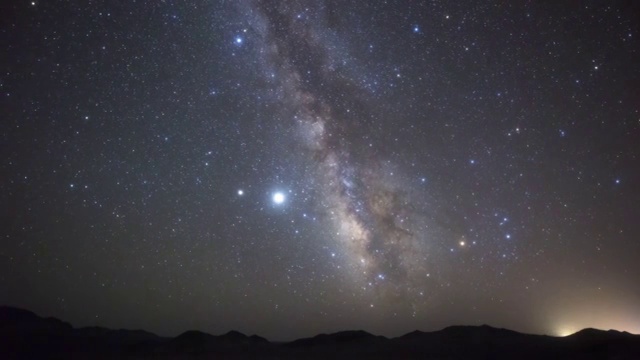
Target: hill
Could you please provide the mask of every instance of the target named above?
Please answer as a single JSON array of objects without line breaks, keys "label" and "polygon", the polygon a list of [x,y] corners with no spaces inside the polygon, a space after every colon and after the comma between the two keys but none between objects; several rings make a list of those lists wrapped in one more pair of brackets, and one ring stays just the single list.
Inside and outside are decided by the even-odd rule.
[{"label": "hill", "polygon": [[198,331],[187,331],[173,338],[166,338],[141,330],[115,330],[99,327],[74,328],[66,322],[53,318],[43,318],[27,310],[9,307],[0,307],[0,353],[3,359],[33,359],[72,358],[76,359],[125,358],[131,359],[142,358],[176,359],[180,358],[271,359],[399,359],[630,359],[640,359],[640,336],[613,330],[585,329],[564,338],[526,334],[485,325],[479,326],[453,326],[434,332],[415,331],[396,338],[388,338],[371,334],[364,331],[346,331],[330,334],[323,334],[286,343],[273,343],[256,335],[248,336],[236,331],[217,336]]}]

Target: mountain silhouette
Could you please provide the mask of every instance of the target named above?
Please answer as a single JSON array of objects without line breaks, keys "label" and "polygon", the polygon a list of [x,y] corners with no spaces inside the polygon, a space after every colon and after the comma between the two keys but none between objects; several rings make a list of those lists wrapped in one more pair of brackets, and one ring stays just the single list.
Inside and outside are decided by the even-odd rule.
[{"label": "mountain silhouette", "polygon": [[0,307],[0,359],[55,359],[68,358],[81,359],[148,358],[171,359],[191,358],[202,359],[214,358],[239,359],[487,359],[640,359],[640,336],[613,330],[584,329],[566,337],[524,334],[510,330],[488,326],[452,326],[433,332],[414,331],[395,338],[374,335],[364,331],[345,331],[300,339],[285,343],[273,343],[257,335],[248,336],[234,330],[218,336],[195,330],[187,331],[173,338],[161,337],[143,330],[114,330],[102,327],[73,328],[69,323],[53,318],[43,318],[27,310],[10,307]]},{"label": "mountain silhouette", "polygon": [[231,331],[223,335],[217,336],[199,331],[192,330],[185,332],[174,338],[169,340],[162,348],[167,351],[172,352],[199,353],[214,352],[218,350],[227,350],[241,347],[254,347],[261,345],[270,344],[267,340],[256,335],[248,336],[236,331]]},{"label": "mountain silhouette", "polygon": [[632,338],[638,335],[634,335],[627,332],[622,332],[614,330],[602,330],[590,328],[586,328],[568,336],[567,338],[588,340],[591,339],[595,340],[600,339],[607,339],[628,338]]},{"label": "mountain silhouette", "polygon": [[351,345],[359,343],[365,343],[369,344],[378,341],[388,340],[384,337],[380,336],[376,336],[364,331],[345,331],[331,334],[320,334],[310,338],[299,339],[286,344],[286,346],[294,348],[299,347],[308,347],[334,345]]}]

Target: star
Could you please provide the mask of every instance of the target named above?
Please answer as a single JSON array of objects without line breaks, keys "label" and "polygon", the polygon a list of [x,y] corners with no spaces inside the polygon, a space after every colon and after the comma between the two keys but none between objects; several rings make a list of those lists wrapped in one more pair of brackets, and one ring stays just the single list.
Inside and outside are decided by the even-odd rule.
[{"label": "star", "polygon": [[286,198],[283,192],[275,192],[272,197],[272,201],[277,205],[283,204]]}]

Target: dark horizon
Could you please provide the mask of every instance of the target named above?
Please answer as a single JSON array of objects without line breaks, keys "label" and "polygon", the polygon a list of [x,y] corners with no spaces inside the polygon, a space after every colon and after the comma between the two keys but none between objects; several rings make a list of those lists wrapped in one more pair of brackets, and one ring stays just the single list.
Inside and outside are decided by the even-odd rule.
[{"label": "dark horizon", "polygon": [[0,306],[0,351],[7,359],[72,357],[92,359],[101,358],[152,358],[165,359],[188,358],[263,359],[318,359],[322,358],[343,359],[395,359],[399,358],[434,359],[532,359],[548,358],[561,359],[636,359],[640,352],[640,336],[624,332],[586,329],[566,337],[556,337],[526,334],[484,325],[480,326],[454,326],[433,332],[414,331],[399,337],[389,338],[378,336],[359,330],[317,335],[286,342],[274,342],[257,335],[248,335],[235,331],[214,335],[192,330],[170,338],[164,338],[142,330],[119,330],[92,327],[76,328],[65,322],[55,318],[42,318],[27,310]]},{"label": "dark horizon", "polygon": [[95,2],[38,0],[7,3],[2,10],[0,97],[0,302],[68,321],[74,325],[142,329],[169,336],[191,329],[219,335],[231,329],[272,339],[290,339],[357,328],[389,337],[416,330],[433,331],[453,325],[489,325],[531,334],[564,335],[589,327],[640,333],[640,20],[640,2],[421,1],[251,0]]},{"label": "dark horizon", "polygon": [[123,328],[119,327],[111,328],[102,326],[98,324],[93,325],[81,326],[69,323],[63,319],[35,313],[27,309],[5,305],[0,305],[0,314],[4,311],[23,313],[22,312],[31,313],[40,318],[48,320],[54,319],[70,325],[76,330],[87,330],[93,328],[102,328],[111,331],[142,331],[159,337],[168,338],[176,338],[190,333],[197,332],[215,336],[224,336],[233,333],[238,333],[245,336],[257,336],[273,343],[289,343],[301,340],[314,338],[323,335],[332,335],[344,333],[364,333],[375,336],[381,336],[388,339],[402,338],[415,333],[437,333],[456,328],[465,328],[474,329],[489,328],[495,330],[503,330],[518,333],[524,335],[547,336],[557,338],[563,338],[581,333],[587,331],[592,331],[626,333],[633,335],[640,336],[640,334],[636,334],[615,329],[609,329],[587,328],[580,329],[570,334],[563,335],[545,334],[538,334],[522,332],[512,329],[494,326],[490,324],[472,325],[457,324],[434,330],[415,329],[411,331],[394,336],[387,336],[370,332],[365,329],[344,329],[337,331],[325,333],[319,333],[287,339],[271,339],[256,333],[247,333],[232,329],[219,333],[211,334],[200,329],[187,329],[176,334],[166,335],[156,333],[147,329],[137,328]]}]

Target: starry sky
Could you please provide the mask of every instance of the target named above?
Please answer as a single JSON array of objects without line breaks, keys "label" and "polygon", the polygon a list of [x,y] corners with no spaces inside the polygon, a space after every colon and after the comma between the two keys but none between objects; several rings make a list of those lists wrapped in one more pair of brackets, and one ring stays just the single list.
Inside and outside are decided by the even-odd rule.
[{"label": "starry sky", "polygon": [[564,335],[588,326],[640,333],[640,5],[633,1],[306,1],[302,0],[122,1],[18,1],[2,4],[0,98],[2,117],[0,124],[0,302],[66,320],[77,326],[99,325],[116,328],[141,328],[171,337],[191,328],[217,334],[233,329],[278,341],[348,329],[360,329],[392,337],[417,329],[436,330],[446,326],[489,324],[525,332]]}]

